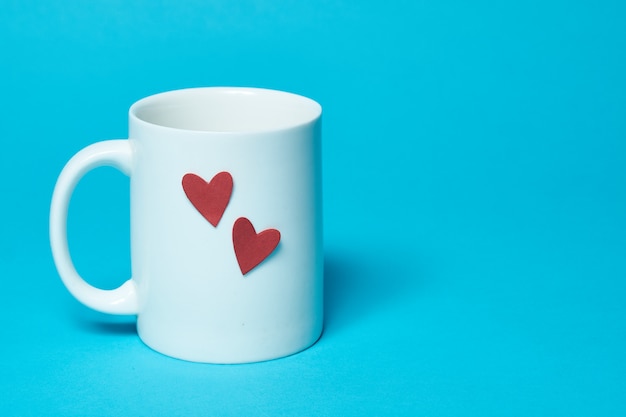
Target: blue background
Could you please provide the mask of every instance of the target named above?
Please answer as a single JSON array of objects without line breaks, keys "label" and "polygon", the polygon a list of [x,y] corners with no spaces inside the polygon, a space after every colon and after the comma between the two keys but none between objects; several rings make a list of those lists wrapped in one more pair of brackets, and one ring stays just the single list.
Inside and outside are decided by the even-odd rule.
[{"label": "blue background", "polygon": [[[0,215],[0,335],[0,411],[2,415],[186,415],[225,415],[626,416],[626,3],[599,1],[237,1],[3,1],[0,10]],[[55,180],[66,161],[82,147],[99,140],[127,137],[127,109],[138,98],[170,89],[215,85],[257,86],[292,91],[318,100],[324,107],[324,177],[326,329],[321,341],[302,354],[266,363],[232,366],[193,364],[165,357],[146,348],[136,336],[133,317],[114,317],[90,311],[67,294],[53,266],[48,243],[48,209]],[[96,285],[112,289],[130,276],[128,178],[109,167],[89,173],[77,188],[70,208],[69,241],[78,271]]]}]

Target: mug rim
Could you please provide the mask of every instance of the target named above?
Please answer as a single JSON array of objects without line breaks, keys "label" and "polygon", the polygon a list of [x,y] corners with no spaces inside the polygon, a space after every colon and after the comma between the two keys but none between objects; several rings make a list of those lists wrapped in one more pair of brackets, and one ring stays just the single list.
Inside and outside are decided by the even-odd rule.
[{"label": "mug rim", "polygon": [[[154,94],[143,98],[132,104],[129,110],[129,118],[131,122],[154,128],[192,132],[228,134],[249,133],[259,133],[288,130],[294,128],[307,125],[314,122],[322,116],[322,106],[315,100],[298,94],[285,91],[254,87],[212,86],[209,87],[196,87],[172,90]],[[180,126],[173,123],[162,123],[152,120],[156,118],[147,116],[143,112],[148,113],[152,110],[165,107],[171,109],[182,106],[186,103],[187,107],[191,105],[191,99],[209,99],[235,95],[240,96],[256,96],[267,101],[268,106],[271,100],[281,100],[285,104],[289,104],[290,109],[296,105],[302,114],[298,117],[268,125],[244,129],[238,128],[225,129],[211,128],[199,128]]]}]

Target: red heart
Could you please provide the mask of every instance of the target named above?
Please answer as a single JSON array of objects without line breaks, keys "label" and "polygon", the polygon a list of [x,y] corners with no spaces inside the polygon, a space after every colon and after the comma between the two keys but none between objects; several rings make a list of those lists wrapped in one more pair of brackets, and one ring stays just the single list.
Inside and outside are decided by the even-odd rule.
[{"label": "red heart", "polygon": [[184,175],[182,181],[182,186],[187,197],[200,214],[211,224],[216,227],[223,215],[231,196],[233,185],[232,176],[227,172],[220,172],[213,177],[208,183],[198,175],[190,173]]},{"label": "red heart", "polygon": [[275,229],[267,229],[257,234],[251,222],[245,217],[238,218],[233,227],[233,241],[234,249],[241,271],[244,275],[261,263],[264,260],[274,251],[278,244],[281,236],[279,231]]}]

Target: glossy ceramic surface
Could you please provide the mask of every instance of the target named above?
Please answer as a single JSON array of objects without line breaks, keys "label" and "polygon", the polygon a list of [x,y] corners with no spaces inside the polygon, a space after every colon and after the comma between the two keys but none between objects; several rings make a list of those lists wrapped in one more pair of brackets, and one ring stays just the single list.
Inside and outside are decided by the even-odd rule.
[{"label": "glossy ceramic surface", "polygon": [[[321,334],[323,317],[323,271],[321,205],[320,138],[321,107],[312,100],[289,93],[261,89],[224,87],[180,90],[159,94],[139,101],[131,107],[129,117],[129,139],[99,142],[82,150],[69,161],[59,177],[53,197],[50,218],[51,245],[59,274],[70,292],[85,305],[103,312],[115,314],[137,314],[138,334],[147,345],[164,354],[192,361],[219,363],[237,363],[267,360],[295,353],[313,344]],[[107,291],[92,287],[79,276],[72,263],[67,245],[66,222],[68,203],[75,185],[86,172],[101,165],[112,165],[131,177],[131,245],[132,277],[118,289]]]}]

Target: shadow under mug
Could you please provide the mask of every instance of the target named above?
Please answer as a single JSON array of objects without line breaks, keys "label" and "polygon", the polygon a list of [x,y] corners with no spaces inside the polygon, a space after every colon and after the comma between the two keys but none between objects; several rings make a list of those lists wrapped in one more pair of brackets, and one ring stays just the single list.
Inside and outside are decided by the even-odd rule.
[{"label": "shadow under mug", "polygon": [[[321,206],[321,106],[313,100],[291,93],[255,88],[211,87],[170,91],[145,98],[132,105],[129,112],[129,139],[98,142],[79,151],[62,170],[53,193],[50,215],[50,237],[53,256],[59,274],[71,294],[88,307],[107,313],[137,315],[137,331],[144,343],[162,354],[190,361],[214,363],[245,363],[280,358],[308,348],[321,336],[323,319],[323,254]],[[70,257],[67,239],[67,213],[72,191],[85,172],[103,165],[115,167],[130,176],[131,254],[132,277],[114,291],[94,288],[79,276]]]}]

